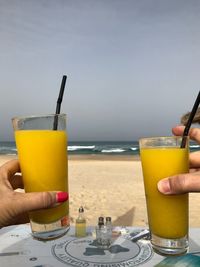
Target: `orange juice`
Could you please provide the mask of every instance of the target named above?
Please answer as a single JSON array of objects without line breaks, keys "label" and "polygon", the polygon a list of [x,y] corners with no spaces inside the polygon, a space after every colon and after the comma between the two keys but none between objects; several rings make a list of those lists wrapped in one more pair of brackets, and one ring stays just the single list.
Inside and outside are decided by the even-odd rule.
[{"label": "orange juice", "polygon": [[[16,143],[25,189],[26,192],[56,191],[64,191],[68,192],[68,178],[67,155],[67,139],[66,132],[62,130],[15,130],[15,137]],[[69,204],[68,201],[56,207],[45,209],[38,211],[30,212],[30,219],[35,222],[45,224],[53,222],[69,214]]]},{"label": "orange juice", "polygon": [[158,191],[157,186],[158,181],[164,178],[177,174],[183,173],[187,173],[189,169],[188,156],[188,148],[170,147],[162,147],[160,148],[141,148],[140,153],[141,157],[144,181],[148,216],[149,225],[151,232],[157,236],[164,238],[178,238],[186,236],[188,232],[188,194],[176,195],[171,195],[167,196],[162,194]]}]

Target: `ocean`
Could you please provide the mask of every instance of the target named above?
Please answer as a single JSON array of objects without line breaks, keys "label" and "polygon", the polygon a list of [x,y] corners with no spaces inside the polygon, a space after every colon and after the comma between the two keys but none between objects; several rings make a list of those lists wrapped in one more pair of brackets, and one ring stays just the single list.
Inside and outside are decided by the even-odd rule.
[{"label": "ocean", "polygon": [[[81,155],[99,154],[106,155],[139,155],[139,146],[138,141],[126,142],[112,142],[106,141],[92,142],[83,142],[77,141],[79,142],[69,142],[68,144],[68,148],[65,148],[68,150],[68,154]],[[0,142],[0,155],[4,155],[7,154],[16,155],[17,153],[15,142]],[[190,144],[190,152],[200,150],[200,145],[192,142]]]},{"label": "ocean", "polygon": [[[95,142],[83,142],[77,141],[79,142],[70,142],[69,141],[67,151],[68,149],[68,154],[73,154],[77,155],[86,154],[86,155],[93,154],[109,154],[128,155],[138,155],[139,153],[139,146],[137,141],[129,142],[107,142],[103,141]],[[17,154],[17,150],[16,147],[15,142],[0,142],[0,154]]]}]

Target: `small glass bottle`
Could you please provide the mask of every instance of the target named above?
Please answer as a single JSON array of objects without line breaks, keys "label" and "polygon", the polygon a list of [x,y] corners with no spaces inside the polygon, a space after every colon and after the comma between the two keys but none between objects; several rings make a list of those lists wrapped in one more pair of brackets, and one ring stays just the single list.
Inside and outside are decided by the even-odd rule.
[{"label": "small glass bottle", "polygon": [[112,231],[112,221],[111,217],[106,217],[106,224],[107,228],[111,229]]},{"label": "small glass bottle", "polygon": [[96,239],[99,246],[101,243],[101,235],[102,229],[104,226],[104,217],[99,217],[98,220],[98,225],[96,227]]},{"label": "small glass bottle", "polygon": [[100,248],[106,249],[110,249],[109,248],[111,244],[112,233],[111,218],[109,217],[106,218],[106,221],[104,225],[104,219],[103,217],[99,217],[98,224],[96,231],[97,246]]},{"label": "small glass bottle", "polygon": [[77,220],[76,218],[75,233],[76,237],[85,237],[86,235],[86,220],[84,214],[84,208],[81,206],[79,209],[79,214]]},{"label": "small glass bottle", "polygon": [[106,225],[108,237],[110,240],[111,242],[112,236],[112,221],[111,217],[106,217]]}]

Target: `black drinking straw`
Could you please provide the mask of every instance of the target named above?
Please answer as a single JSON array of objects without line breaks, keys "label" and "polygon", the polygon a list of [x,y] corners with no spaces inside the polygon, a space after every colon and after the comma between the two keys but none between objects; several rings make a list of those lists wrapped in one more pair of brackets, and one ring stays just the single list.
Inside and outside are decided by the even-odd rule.
[{"label": "black drinking straw", "polygon": [[186,141],[189,131],[191,125],[195,115],[200,102],[200,90],[199,92],[195,102],[189,117],[183,133],[183,136],[181,144],[181,148],[184,148],[186,145]]},{"label": "black drinking straw", "polygon": [[57,101],[56,110],[54,119],[53,130],[57,130],[58,124],[58,118],[57,114],[60,114],[61,105],[63,97],[65,86],[67,77],[68,76],[64,75],[63,76],[60,89],[59,95]]}]

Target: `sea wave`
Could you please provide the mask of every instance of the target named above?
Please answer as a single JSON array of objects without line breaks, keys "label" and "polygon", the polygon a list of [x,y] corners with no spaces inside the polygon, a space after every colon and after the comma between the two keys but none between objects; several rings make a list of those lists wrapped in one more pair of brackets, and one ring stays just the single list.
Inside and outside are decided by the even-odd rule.
[{"label": "sea wave", "polygon": [[138,147],[131,147],[130,149],[133,151],[135,151],[139,149]]},{"label": "sea wave", "polygon": [[68,146],[68,151],[85,150],[93,150],[95,147],[95,145],[90,145],[92,146]]},{"label": "sea wave", "polygon": [[4,146],[0,146],[0,154],[5,154],[10,155],[8,154],[14,155],[12,154],[17,154],[17,149],[14,147]]},{"label": "sea wave", "polygon": [[190,148],[200,148],[200,145],[190,145]]},{"label": "sea wave", "polygon": [[104,149],[100,152],[105,153],[122,153],[126,151],[126,150],[118,148],[114,149]]},{"label": "sea wave", "polygon": [[94,143],[86,144],[83,143],[79,144],[69,144],[68,149],[68,153],[71,154],[128,154],[137,154],[139,153],[139,149],[138,142],[135,142],[135,144],[131,143],[123,142],[98,142],[92,142]]}]

